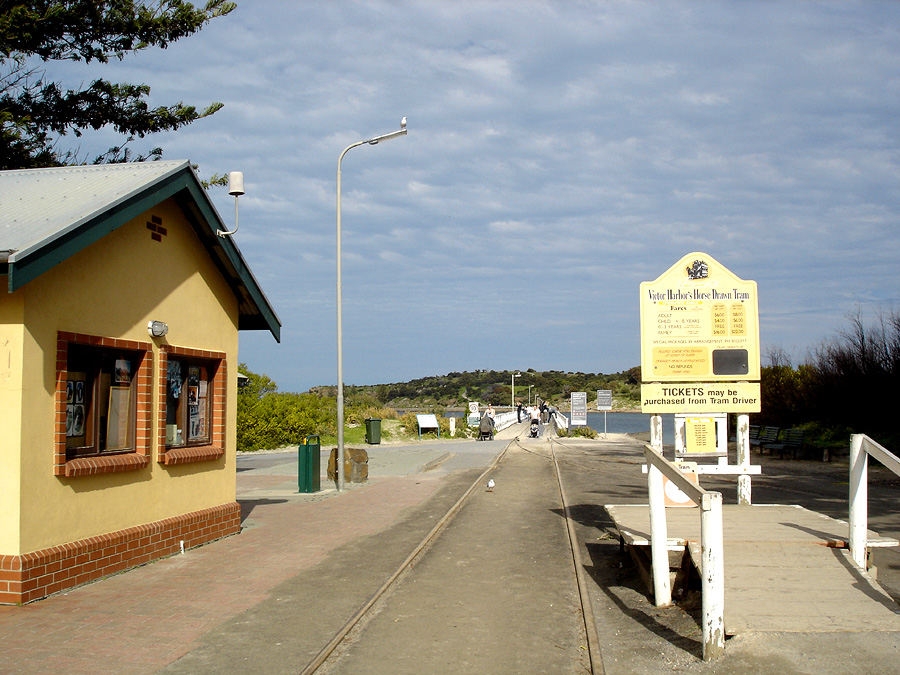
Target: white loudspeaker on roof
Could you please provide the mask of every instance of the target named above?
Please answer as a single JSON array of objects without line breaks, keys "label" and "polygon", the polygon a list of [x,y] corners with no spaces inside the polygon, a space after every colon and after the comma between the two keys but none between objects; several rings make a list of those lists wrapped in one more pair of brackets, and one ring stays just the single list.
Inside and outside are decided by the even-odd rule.
[{"label": "white loudspeaker on roof", "polygon": [[243,173],[239,171],[234,171],[228,173],[228,190],[229,194],[234,196],[235,200],[235,226],[233,230],[227,231],[218,230],[216,233],[221,238],[232,235],[238,231],[238,196],[245,194]]},{"label": "white loudspeaker on roof", "polygon": [[242,172],[238,171],[234,171],[228,173],[228,191],[230,195],[236,196],[245,194],[244,185],[244,177]]}]

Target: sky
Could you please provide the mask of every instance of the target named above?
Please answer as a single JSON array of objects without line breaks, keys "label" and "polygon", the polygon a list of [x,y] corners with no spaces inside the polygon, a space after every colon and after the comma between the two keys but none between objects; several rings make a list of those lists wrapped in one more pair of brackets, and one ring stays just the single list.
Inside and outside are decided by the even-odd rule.
[{"label": "sky", "polygon": [[[267,332],[241,332],[239,361],[275,380],[283,392],[336,383],[336,173],[339,154],[349,144],[396,130],[403,115],[409,119],[407,137],[351,149],[342,162],[343,355],[345,384],[378,384],[477,369],[618,372],[640,364],[639,284],[656,279],[688,252],[703,251],[742,278],[758,282],[761,351],[781,350],[799,364],[820,344],[848,326],[847,317],[859,313],[867,320],[897,306],[900,289],[900,2],[659,2],[490,0],[445,2],[237,0],[239,8],[165,50],[148,50],[97,70],[73,63],[53,69],[71,86],[95,73],[111,80],[151,85],[151,104],[224,102],[222,111],[178,131],[133,142],[135,152],[161,145],[165,159],[190,159],[203,177],[235,170],[245,174],[235,241],[284,325],[280,344]],[[234,200],[221,188],[212,197],[226,225],[234,220]],[[103,133],[80,140],[82,151],[108,148],[112,136]]]}]

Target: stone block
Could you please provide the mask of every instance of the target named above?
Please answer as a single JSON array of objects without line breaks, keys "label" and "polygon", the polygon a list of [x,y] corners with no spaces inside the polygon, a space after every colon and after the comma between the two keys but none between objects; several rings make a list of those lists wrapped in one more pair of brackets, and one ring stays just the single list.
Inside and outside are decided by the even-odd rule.
[{"label": "stone block", "polygon": [[[359,483],[366,482],[368,478],[368,454],[365,449],[344,447],[344,473],[345,481],[353,483]],[[327,470],[327,476],[329,480],[337,480],[336,464],[338,448],[334,447],[331,451],[329,458]]]}]

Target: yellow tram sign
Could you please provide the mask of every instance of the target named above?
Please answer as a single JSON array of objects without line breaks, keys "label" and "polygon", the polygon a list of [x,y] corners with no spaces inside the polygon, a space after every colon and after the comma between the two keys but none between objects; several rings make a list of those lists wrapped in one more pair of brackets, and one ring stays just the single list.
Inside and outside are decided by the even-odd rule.
[{"label": "yellow tram sign", "polygon": [[641,345],[642,378],[644,382],[704,382],[760,380],[760,364],[757,285],[755,281],[742,280],[706,253],[696,252],[688,254],[657,279],[640,284]]}]

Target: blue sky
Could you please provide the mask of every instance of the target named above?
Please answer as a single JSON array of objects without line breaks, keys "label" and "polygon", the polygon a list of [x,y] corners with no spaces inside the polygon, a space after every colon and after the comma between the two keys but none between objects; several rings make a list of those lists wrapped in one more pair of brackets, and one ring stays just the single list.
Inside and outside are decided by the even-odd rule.
[{"label": "blue sky", "polygon": [[[240,360],[275,379],[283,391],[335,383],[335,173],[339,152],[350,143],[395,130],[402,116],[409,117],[408,137],[350,150],[342,165],[344,348],[345,383],[375,384],[481,368],[616,372],[639,364],[639,283],[654,279],[690,251],[705,251],[742,278],[758,281],[762,349],[781,348],[797,361],[844,326],[850,312],[870,317],[897,304],[900,285],[900,2],[601,2],[575,1],[336,2],[238,0],[238,10],[165,50],[150,50],[94,72],[76,64],[55,70],[73,85],[97,71],[112,80],[148,83],[154,104],[224,102],[221,112],[180,131],[134,143],[136,151],[161,144],[167,159],[191,159],[205,176],[239,169],[246,176],[237,243],[285,325],[281,345],[265,333],[242,332]],[[213,197],[226,223],[233,221],[233,200],[221,189]],[[109,147],[102,134],[82,140],[83,149]]]}]

